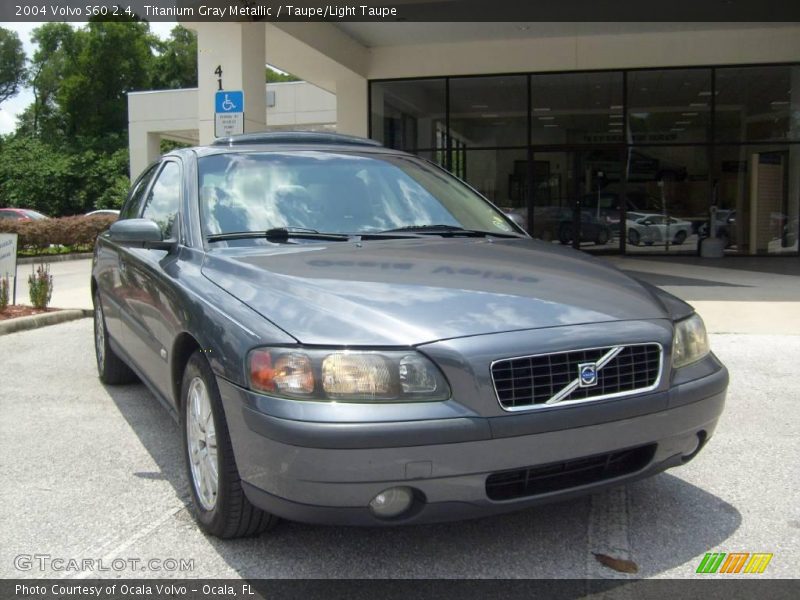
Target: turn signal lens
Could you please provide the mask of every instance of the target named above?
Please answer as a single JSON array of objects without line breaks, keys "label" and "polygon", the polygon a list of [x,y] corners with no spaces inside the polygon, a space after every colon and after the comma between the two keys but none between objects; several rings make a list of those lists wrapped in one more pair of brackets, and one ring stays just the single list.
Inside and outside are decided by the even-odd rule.
[{"label": "turn signal lens", "polygon": [[290,396],[307,396],[314,392],[314,376],[309,357],[299,353],[283,353],[273,357],[272,353],[266,350],[256,350],[250,354],[250,377],[253,387],[262,391],[275,392]]}]

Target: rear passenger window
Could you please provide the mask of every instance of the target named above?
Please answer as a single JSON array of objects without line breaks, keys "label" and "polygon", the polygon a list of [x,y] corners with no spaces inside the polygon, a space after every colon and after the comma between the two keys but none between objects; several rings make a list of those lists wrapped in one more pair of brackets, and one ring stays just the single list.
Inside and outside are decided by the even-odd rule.
[{"label": "rear passenger window", "polygon": [[142,217],[155,221],[161,228],[164,239],[171,239],[175,233],[174,227],[178,212],[181,194],[181,171],[179,165],[174,162],[167,162],[159,173],[151,189]]},{"label": "rear passenger window", "polygon": [[155,171],[155,166],[151,166],[135,183],[135,186],[128,199],[121,211],[119,219],[125,219],[136,218],[140,213],[145,193]]}]

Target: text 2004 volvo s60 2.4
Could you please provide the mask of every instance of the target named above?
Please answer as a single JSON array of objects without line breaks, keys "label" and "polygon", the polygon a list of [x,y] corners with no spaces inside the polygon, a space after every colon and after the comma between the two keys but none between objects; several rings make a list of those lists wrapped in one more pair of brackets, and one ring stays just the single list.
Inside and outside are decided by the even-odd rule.
[{"label": "text 2004 volvo s60 2.4", "polygon": [[139,376],[179,419],[195,515],[205,531],[227,538],[263,532],[281,517],[307,522],[376,525],[459,519],[509,511],[625,483],[689,461],[711,436],[723,408],[728,380],[727,370],[709,350],[702,320],[682,301],[583,254],[533,240],[483,197],[432,163],[361,139],[321,134],[250,134],[167,154],[138,177],[116,223],[97,242],[92,275],[97,363],[101,379],[111,385]]}]

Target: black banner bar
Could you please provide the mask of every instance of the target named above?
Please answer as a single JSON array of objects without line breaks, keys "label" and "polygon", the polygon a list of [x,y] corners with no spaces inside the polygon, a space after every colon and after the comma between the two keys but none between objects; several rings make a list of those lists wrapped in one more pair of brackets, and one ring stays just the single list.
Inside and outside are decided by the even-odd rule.
[{"label": "black banner bar", "polygon": [[800,22],[800,2],[793,0],[617,0],[610,1],[588,0],[346,0],[325,2],[317,0],[114,0],[4,0],[0,5],[0,21],[64,21],[81,22],[135,17],[151,21],[238,21],[293,22],[316,21],[339,22],[389,22],[406,21],[429,22],[732,22]]},{"label": "black banner bar", "polygon": [[283,579],[219,580],[146,580],[124,579],[0,580],[0,597],[4,600],[18,599],[39,600],[198,600],[210,598],[221,600],[394,600],[461,600],[495,598],[506,600],[567,600],[591,597],[606,599],[620,597],[642,600],[660,600],[664,599],[699,600],[794,600],[800,596],[800,580],[759,580],[757,575],[733,575],[726,578],[698,575],[695,579],[673,580],[501,580],[287,580]]}]

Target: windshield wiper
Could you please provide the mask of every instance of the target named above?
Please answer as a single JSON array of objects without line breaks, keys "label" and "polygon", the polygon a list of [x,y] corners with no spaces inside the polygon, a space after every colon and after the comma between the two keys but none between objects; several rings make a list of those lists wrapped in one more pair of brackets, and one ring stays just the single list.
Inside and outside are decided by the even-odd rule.
[{"label": "windshield wiper", "polygon": [[403,232],[416,233],[426,235],[458,236],[477,237],[488,237],[486,236],[509,238],[515,238],[522,237],[517,234],[509,232],[499,232],[469,229],[457,226],[446,224],[430,224],[426,225],[414,225],[381,231],[381,233]]},{"label": "windshield wiper", "polygon": [[348,241],[352,237],[346,234],[328,233],[323,233],[312,229],[293,227],[284,227],[282,228],[274,228],[263,231],[232,232],[209,235],[207,239],[210,242],[214,242],[247,239],[265,239],[271,242],[286,242],[290,239],[303,239],[327,241]]}]

